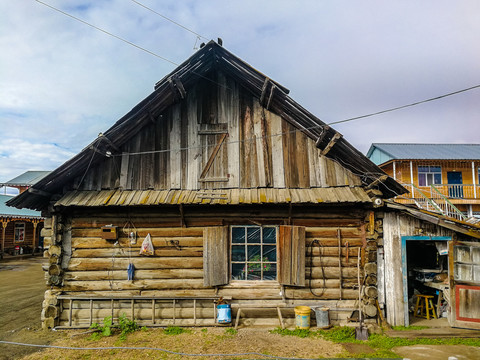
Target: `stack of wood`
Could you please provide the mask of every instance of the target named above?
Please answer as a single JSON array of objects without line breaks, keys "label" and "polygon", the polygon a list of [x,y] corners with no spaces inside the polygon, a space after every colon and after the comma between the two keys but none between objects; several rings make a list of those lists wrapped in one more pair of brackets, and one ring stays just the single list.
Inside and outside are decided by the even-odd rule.
[{"label": "stack of wood", "polygon": [[362,296],[362,310],[365,315],[369,317],[373,317],[377,315],[377,306],[376,306],[378,294],[377,285],[377,250],[379,241],[381,242],[383,235],[383,222],[381,218],[379,218],[379,214],[376,214],[378,219],[374,219],[372,214],[367,226],[365,254],[364,276]]},{"label": "stack of wood", "polygon": [[60,290],[56,290],[52,287],[61,285],[63,281],[63,271],[61,267],[62,257],[62,233],[63,225],[58,221],[58,217],[54,216],[51,218],[46,218],[41,234],[44,238],[44,258],[48,258],[48,262],[44,265],[46,284],[52,288],[46,291],[44,300],[42,306],[41,320],[42,322],[42,328],[47,329],[55,327],[55,320],[59,315],[58,301],[57,297],[61,292]]}]

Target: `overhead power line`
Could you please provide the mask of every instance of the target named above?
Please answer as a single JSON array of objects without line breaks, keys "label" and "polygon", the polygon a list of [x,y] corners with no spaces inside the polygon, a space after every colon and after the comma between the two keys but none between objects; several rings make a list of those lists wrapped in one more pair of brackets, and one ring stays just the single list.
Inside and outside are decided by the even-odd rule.
[{"label": "overhead power line", "polygon": [[202,38],[208,41],[210,39],[192,30],[181,24],[162,14],[143,4],[138,1],[134,0],[131,0],[131,1],[144,8],[152,12],[166,20],[169,21],[174,24],[195,35],[200,38]]},{"label": "overhead power line", "polygon": [[121,37],[116,35],[101,28],[85,21],[68,13],[61,10],[51,5],[46,3],[39,0],[34,0],[37,2],[58,12],[73,19],[78,21],[95,29],[115,38],[128,44],[147,53],[176,66],[179,66],[179,64],[153,52],[138,45]]},{"label": "overhead power line", "polygon": [[424,103],[440,99],[457,94],[475,89],[480,87],[480,84],[472,87],[464,89],[443,95],[416,102],[410,104],[397,107],[377,112],[373,113],[352,118],[342,120],[329,123],[328,125],[332,125],[351,121],[369,117],[381,114],[398,110],[409,107],[415,106]]}]

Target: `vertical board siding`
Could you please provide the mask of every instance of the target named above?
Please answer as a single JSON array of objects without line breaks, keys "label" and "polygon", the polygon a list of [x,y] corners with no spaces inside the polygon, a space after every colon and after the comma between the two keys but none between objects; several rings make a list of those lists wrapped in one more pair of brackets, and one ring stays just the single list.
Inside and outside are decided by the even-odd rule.
[{"label": "vertical board siding", "polygon": [[299,286],[305,286],[305,228],[298,226],[279,226],[279,236],[278,249],[280,265],[279,278],[279,282],[284,285]]},{"label": "vertical board siding", "polygon": [[[260,106],[259,99],[253,97],[232,79],[219,72],[218,84],[205,79],[188,89],[186,98],[172,105],[159,115],[149,115],[152,121],[147,123],[131,138],[120,146],[120,152],[113,157],[101,159],[98,165],[93,166],[74,180],[75,185],[84,190],[113,189],[119,187],[126,190],[151,189],[186,189],[190,190],[230,188],[299,188],[361,185],[361,180],[341,165],[320,155],[320,150],[316,148],[315,142],[282,118]],[[200,176],[221,137],[220,130],[228,133],[203,182]],[[95,153],[92,158],[96,161],[103,155]]]},{"label": "vertical board siding", "polygon": [[226,226],[222,227],[208,227],[204,229],[203,261],[204,271],[204,286],[209,287],[223,285],[227,284],[229,281],[229,255],[228,257],[229,249],[229,228]]}]

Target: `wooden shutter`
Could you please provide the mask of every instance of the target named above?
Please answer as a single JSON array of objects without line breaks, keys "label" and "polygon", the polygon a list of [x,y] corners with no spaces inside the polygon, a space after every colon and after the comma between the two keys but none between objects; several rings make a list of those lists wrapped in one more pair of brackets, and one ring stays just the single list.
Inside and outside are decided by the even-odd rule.
[{"label": "wooden shutter", "polygon": [[228,263],[229,265],[228,227],[208,227],[204,228],[203,251],[204,286],[208,287],[228,284],[229,280],[229,270]]},{"label": "wooden shutter", "polygon": [[279,226],[279,233],[278,251],[279,257],[279,270],[278,275],[280,284],[284,285],[299,286],[305,286],[305,227],[297,226]]}]

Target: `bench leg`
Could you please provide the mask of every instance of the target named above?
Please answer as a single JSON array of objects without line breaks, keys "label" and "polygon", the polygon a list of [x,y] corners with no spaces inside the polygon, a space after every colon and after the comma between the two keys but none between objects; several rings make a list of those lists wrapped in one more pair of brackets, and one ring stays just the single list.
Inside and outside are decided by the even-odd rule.
[{"label": "bench leg", "polygon": [[239,322],[241,314],[241,308],[239,308],[237,312],[237,314],[235,324],[235,329],[237,329]]}]

